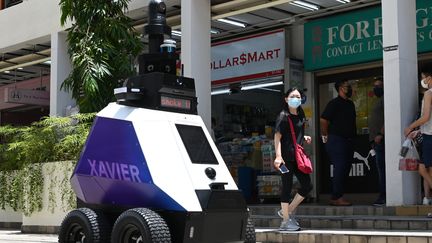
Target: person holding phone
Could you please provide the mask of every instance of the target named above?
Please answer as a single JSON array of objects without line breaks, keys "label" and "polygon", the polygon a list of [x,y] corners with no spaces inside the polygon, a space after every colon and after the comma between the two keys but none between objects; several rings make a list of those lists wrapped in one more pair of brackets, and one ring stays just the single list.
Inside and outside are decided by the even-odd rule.
[{"label": "person holding phone", "polygon": [[[276,120],[275,129],[274,142],[276,157],[273,165],[281,171],[282,187],[280,200],[282,209],[278,213],[283,219],[279,229],[283,231],[296,231],[301,229],[299,224],[293,216],[293,212],[304,199],[312,189],[312,185],[310,175],[302,172],[298,169],[295,154],[288,118],[292,120],[294,127],[294,132],[297,139],[297,143],[301,144],[305,141],[307,144],[311,144],[311,136],[304,136],[304,125],[306,121],[304,112],[300,105],[304,99],[304,95],[302,91],[296,88],[290,88],[286,93],[284,97],[284,102],[283,109],[278,116]],[[301,187],[292,200],[291,194],[293,183],[293,176],[295,175],[300,183]]]}]

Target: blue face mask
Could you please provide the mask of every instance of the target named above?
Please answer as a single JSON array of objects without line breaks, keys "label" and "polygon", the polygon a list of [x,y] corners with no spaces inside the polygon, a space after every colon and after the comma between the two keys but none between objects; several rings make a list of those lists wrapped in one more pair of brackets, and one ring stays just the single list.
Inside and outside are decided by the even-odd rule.
[{"label": "blue face mask", "polygon": [[294,108],[298,108],[301,104],[301,102],[302,102],[300,98],[288,98],[288,102],[287,102],[290,107]]}]

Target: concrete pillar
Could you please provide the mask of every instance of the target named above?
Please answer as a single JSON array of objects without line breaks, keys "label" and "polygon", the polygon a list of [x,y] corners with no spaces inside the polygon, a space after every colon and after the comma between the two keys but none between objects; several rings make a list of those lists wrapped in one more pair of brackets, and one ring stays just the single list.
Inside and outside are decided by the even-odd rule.
[{"label": "concrete pillar", "polygon": [[385,90],[384,98],[385,108],[385,130],[386,174],[387,205],[403,205],[416,204],[419,200],[420,185],[418,173],[414,172],[404,172],[398,170],[398,164],[399,158],[398,153],[404,139],[403,130],[407,125],[415,119],[418,108],[417,53],[416,30],[416,19],[415,0],[382,0],[383,36],[383,49],[384,82]]},{"label": "concrete pillar", "polygon": [[61,32],[57,33],[53,33],[51,36],[51,66],[50,89],[50,116],[65,116],[66,106],[75,106],[76,102],[72,99],[71,94],[64,91],[60,89],[62,83],[68,76],[72,68],[68,52],[67,51],[68,46],[66,41],[67,33]]},{"label": "concrete pillar", "polygon": [[182,33],[181,44],[181,61],[184,66],[184,76],[195,78],[195,84],[198,101],[198,113],[202,118],[208,129],[210,130],[211,126],[211,73],[210,68],[211,46],[210,31],[211,25],[210,4],[210,0],[181,0],[181,29]]}]

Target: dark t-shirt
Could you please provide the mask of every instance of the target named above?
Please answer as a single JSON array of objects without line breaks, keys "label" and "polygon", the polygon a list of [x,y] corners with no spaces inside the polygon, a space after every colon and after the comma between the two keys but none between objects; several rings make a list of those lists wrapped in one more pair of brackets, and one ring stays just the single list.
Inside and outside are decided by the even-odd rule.
[{"label": "dark t-shirt", "polygon": [[346,138],[354,138],[356,135],[356,118],[355,105],[351,100],[343,98],[339,96],[330,101],[327,105],[324,111],[320,117],[329,121],[329,129],[328,133],[331,134],[340,136]]},{"label": "dark t-shirt", "polygon": [[304,136],[304,127],[305,117],[303,113],[299,112],[299,114],[297,115],[290,114],[289,112],[284,110],[285,111],[281,111],[276,120],[275,127],[275,131],[281,133],[282,137],[281,138],[281,149],[282,157],[285,162],[294,162],[295,160],[294,148],[290,126],[288,122],[288,117],[289,115],[293,123],[295,134],[297,139],[297,143],[303,144]]}]

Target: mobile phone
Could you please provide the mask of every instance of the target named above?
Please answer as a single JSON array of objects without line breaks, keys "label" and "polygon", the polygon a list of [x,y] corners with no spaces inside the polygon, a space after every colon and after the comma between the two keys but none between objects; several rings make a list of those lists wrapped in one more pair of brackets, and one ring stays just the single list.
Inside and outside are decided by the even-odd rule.
[{"label": "mobile phone", "polygon": [[281,165],[279,167],[280,172],[283,173],[288,173],[289,171],[289,170],[286,166],[285,164],[281,163]]}]

